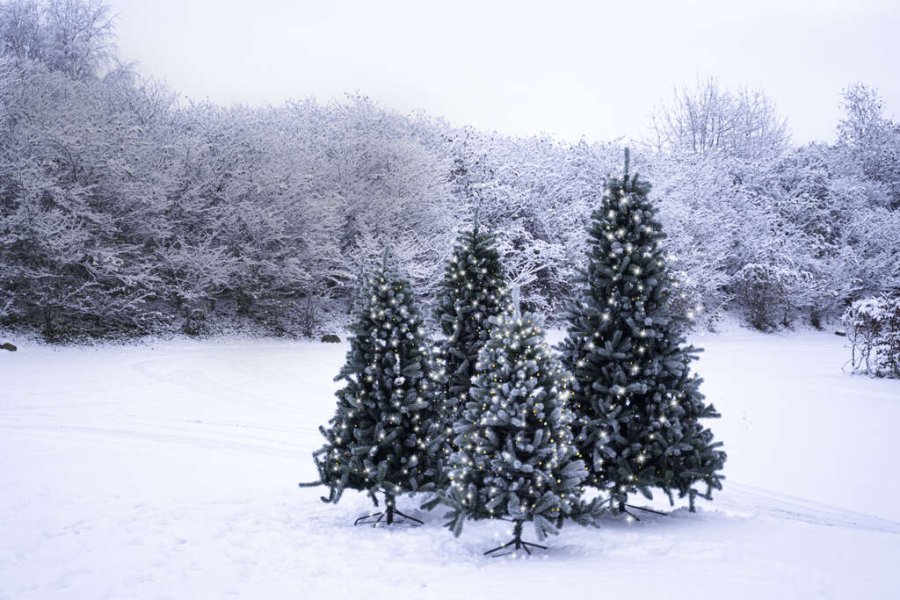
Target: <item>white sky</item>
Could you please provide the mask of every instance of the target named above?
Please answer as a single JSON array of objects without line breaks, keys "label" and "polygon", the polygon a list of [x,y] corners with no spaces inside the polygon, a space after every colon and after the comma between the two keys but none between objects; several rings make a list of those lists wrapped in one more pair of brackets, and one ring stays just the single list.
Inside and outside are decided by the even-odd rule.
[{"label": "white sky", "polygon": [[715,74],[726,87],[747,86],[764,90],[788,119],[795,142],[833,139],[842,88],[855,80],[879,88],[889,115],[900,114],[900,0],[694,0],[537,1],[317,0],[110,0],[117,22],[120,52],[124,60],[137,62],[140,73],[158,78],[188,97],[224,103],[276,104],[290,98],[340,99],[346,92],[359,91],[401,110],[421,109],[459,125],[468,124],[517,136],[545,132],[566,140],[644,136],[652,107],[670,96],[672,87]]}]

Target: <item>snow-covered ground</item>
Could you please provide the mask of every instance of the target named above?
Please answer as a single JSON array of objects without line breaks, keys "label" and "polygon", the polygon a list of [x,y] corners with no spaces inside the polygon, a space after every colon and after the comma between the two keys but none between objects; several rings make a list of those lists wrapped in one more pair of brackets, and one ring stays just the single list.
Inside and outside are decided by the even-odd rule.
[{"label": "snow-covered ground", "polygon": [[692,515],[682,508],[632,524],[611,518],[598,529],[569,526],[549,541],[550,551],[528,558],[485,559],[481,552],[508,538],[508,523],[470,523],[458,540],[442,527],[440,513],[421,513],[412,499],[401,500],[401,508],[427,521],[422,529],[353,527],[352,520],[372,508],[365,497],[349,492],[338,506],[320,503],[320,489],[298,489],[295,483],[315,478],[310,453],[321,444],[317,427],[330,418],[334,405],[332,377],[343,361],[346,346],[264,340],[168,341],[142,345],[53,348],[23,342],[18,353],[0,353],[0,599],[63,598],[361,598],[531,598],[555,596],[618,598],[900,598],[900,473],[895,432],[900,420],[900,383],[846,375],[839,370],[848,357],[841,338],[823,332],[765,336],[747,331],[695,339],[707,349],[697,368],[706,379],[704,390],[724,416],[710,424],[728,452],[726,491]]}]

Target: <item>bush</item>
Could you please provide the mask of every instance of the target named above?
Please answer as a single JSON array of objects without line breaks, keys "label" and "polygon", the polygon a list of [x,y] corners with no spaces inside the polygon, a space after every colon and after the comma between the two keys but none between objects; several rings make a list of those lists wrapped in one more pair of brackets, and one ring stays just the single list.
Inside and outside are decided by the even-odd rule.
[{"label": "bush", "polygon": [[199,336],[208,332],[209,324],[207,318],[207,313],[203,310],[195,308],[190,311],[182,326],[182,331],[186,334],[192,336]]},{"label": "bush", "polygon": [[900,377],[900,297],[896,298],[880,297],[882,298],[868,298],[856,301],[848,308],[843,317],[843,321],[852,350],[851,364],[854,371],[863,372],[875,377]]},{"label": "bush", "polygon": [[792,296],[805,275],[793,269],[758,263],[749,263],[732,276],[731,287],[739,306],[743,306],[750,324],[762,331],[772,331],[782,326],[786,327],[791,324],[795,310],[794,302]]}]

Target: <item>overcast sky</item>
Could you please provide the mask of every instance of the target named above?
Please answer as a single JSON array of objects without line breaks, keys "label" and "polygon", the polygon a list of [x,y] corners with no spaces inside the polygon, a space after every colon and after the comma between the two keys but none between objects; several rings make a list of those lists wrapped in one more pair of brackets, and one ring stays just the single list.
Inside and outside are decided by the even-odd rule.
[{"label": "overcast sky", "polygon": [[900,114],[900,0],[700,0],[534,1],[320,0],[114,0],[121,57],[136,62],[141,73],[159,78],[187,97],[225,103],[279,103],[289,98],[341,99],[345,92],[360,91],[402,111],[421,109],[454,122],[521,135],[545,132],[567,140],[644,136],[652,108],[671,95],[671,88],[713,74],[725,85],[763,89],[788,119],[794,141],[833,140],[842,88],[855,80],[879,88],[889,115]]}]

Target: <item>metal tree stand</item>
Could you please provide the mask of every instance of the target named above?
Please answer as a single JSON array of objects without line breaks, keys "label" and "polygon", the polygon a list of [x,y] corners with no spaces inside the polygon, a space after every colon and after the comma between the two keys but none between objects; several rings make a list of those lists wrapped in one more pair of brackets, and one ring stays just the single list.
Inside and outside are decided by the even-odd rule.
[{"label": "metal tree stand", "polygon": [[652,509],[628,504],[624,502],[620,502],[618,507],[618,511],[627,515],[637,521],[641,520],[634,514],[627,509],[630,508],[647,512],[658,515],[664,516],[668,516],[666,513]]},{"label": "metal tree stand", "polygon": [[[407,524],[415,527],[423,525],[423,521],[405,514],[397,509],[395,503],[395,497],[389,494],[385,494],[385,510],[383,511],[360,517],[354,521],[354,526],[370,524],[376,526],[382,523],[386,525],[394,525]],[[396,517],[400,518],[398,521]]]},{"label": "metal tree stand", "polygon": [[[524,549],[530,556],[532,551],[528,548],[537,548],[547,550],[546,546],[524,541],[521,538],[523,523],[520,519],[514,522],[514,536],[513,540],[503,545],[485,552],[484,555],[489,555],[493,557],[503,556],[514,552],[520,549]],[[514,548],[508,552],[496,554],[510,547]]]}]

